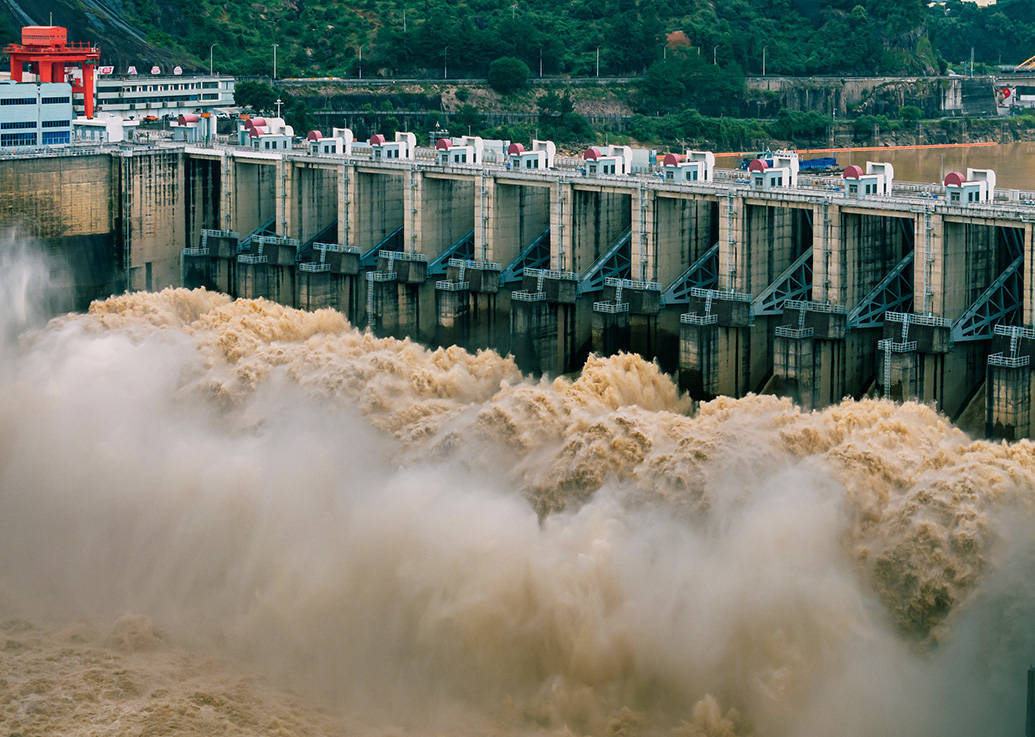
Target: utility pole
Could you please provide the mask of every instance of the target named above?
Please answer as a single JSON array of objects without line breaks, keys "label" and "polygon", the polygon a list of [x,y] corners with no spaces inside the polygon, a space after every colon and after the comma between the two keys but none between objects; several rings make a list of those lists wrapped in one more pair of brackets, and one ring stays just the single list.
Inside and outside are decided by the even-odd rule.
[{"label": "utility pole", "polygon": [[403,29],[404,35],[407,31],[406,12],[406,8],[404,6],[403,11]]},{"label": "utility pole", "polygon": [[443,79],[448,79],[448,69],[447,65],[448,59],[448,44],[444,49],[443,56],[444,54]]},{"label": "utility pole", "polygon": [[542,47],[540,47],[539,52],[539,77],[542,78],[543,76],[543,64]]},{"label": "utility pole", "polygon": [[596,49],[596,77],[600,77],[600,62],[599,45]]},{"label": "utility pole", "polygon": [[214,75],[213,74],[213,49],[216,43],[210,44],[210,76]]},{"label": "utility pole", "polygon": [[713,46],[713,65],[717,65],[717,46]]},{"label": "utility pole", "polygon": [[762,72],[762,77],[766,76],[767,49],[765,46],[763,49]]},{"label": "utility pole", "polygon": [[974,75],[974,60],[975,52],[974,47],[972,47],[970,57],[970,76],[973,77]]},{"label": "utility pole", "polygon": [[276,80],[277,78],[277,49],[279,44],[275,43],[272,44],[273,52],[273,79]]},{"label": "utility pole", "polygon": [[358,78],[362,80],[362,46],[357,47],[358,51]]}]

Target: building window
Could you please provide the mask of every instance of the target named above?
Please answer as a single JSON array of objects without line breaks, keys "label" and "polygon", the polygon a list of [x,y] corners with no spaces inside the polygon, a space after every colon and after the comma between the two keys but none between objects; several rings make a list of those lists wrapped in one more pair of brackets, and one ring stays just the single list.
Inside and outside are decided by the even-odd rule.
[{"label": "building window", "polygon": [[0,146],[28,146],[36,144],[36,133],[15,133],[13,134],[0,134]]},{"label": "building window", "polygon": [[36,121],[18,121],[14,122],[4,123],[0,124],[0,129],[4,130],[21,129],[36,128]]},{"label": "building window", "polygon": [[952,192],[950,195],[950,201],[953,202],[958,202],[960,201],[959,192]]},{"label": "building window", "polygon": [[44,132],[42,135],[42,145],[57,145],[70,143],[70,135],[68,131],[53,131],[51,132]]},{"label": "building window", "polygon": [[35,98],[5,98],[0,100],[0,105],[10,105],[33,104],[36,102]]},{"label": "building window", "polygon": [[42,122],[42,128],[49,128],[68,127],[72,124],[67,120],[46,120]]},{"label": "building window", "polygon": [[71,98],[67,97],[43,97],[42,100],[42,104],[71,104]]}]

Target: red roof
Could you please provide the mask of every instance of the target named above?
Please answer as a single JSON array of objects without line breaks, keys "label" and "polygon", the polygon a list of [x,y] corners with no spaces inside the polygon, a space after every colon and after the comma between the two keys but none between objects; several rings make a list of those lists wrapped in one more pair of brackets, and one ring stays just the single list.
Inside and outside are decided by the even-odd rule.
[{"label": "red roof", "polygon": [[311,130],[307,135],[307,141],[318,141],[322,139],[322,133],[318,130]]},{"label": "red roof", "polygon": [[857,165],[851,165],[846,167],[842,175],[843,179],[859,179],[863,174],[862,168]]},{"label": "red roof", "polygon": [[749,172],[760,172],[764,171],[769,168],[767,163],[761,159],[753,159],[749,164],[748,168]]},{"label": "red roof", "polygon": [[262,126],[266,126],[266,119],[259,117],[257,118],[252,118],[245,124],[249,127]]},{"label": "red roof", "polygon": [[520,143],[514,142],[509,145],[507,151],[507,155],[518,155],[524,152],[524,146]]},{"label": "red roof", "polygon": [[435,146],[437,150],[448,150],[452,145],[450,140],[446,138],[441,138],[436,141]]},{"label": "red roof", "polygon": [[678,154],[670,153],[665,155],[663,162],[663,166],[675,166],[681,163],[683,157]]},{"label": "red roof", "polygon": [[952,185],[959,186],[966,182],[966,178],[962,173],[953,171],[945,175],[944,184],[947,186]]},{"label": "red roof", "polygon": [[583,157],[584,160],[598,160],[602,155],[600,151],[595,147],[591,147],[584,152]]},{"label": "red roof", "polygon": [[375,134],[370,137],[369,142],[371,146],[377,146],[384,145],[386,141],[384,135],[380,134]]}]

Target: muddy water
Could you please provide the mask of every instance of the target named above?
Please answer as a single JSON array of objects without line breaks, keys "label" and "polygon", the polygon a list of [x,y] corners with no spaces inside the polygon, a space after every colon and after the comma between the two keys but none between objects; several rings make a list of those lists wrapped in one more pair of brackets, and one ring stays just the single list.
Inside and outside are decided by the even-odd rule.
[{"label": "muddy water", "polygon": [[0,727],[21,735],[310,735],[552,737],[864,737],[872,735],[1012,735],[1023,722],[1023,670],[1035,653],[1035,601],[1030,580],[1035,550],[1035,445],[975,442],[924,405],[861,400],[809,414],[774,396],[720,399],[695,408],[655,366],[629,355],[589,360],[578,379],[530,380],[494,351],[437,350],[356,330],[330,309],[312,313],[200,291],[115,296],[0,348]]},{"label": "muddy water", "polygon": [[[942,182],[945,173],[952,171],[965,171],[966,167],[992,169],[996,171],[999,187],[1027,190],[1035,190],[1035,142],[1016,142],[990,146],[913,148],[858,151],[839,151],[832,153],[802,154],[806,157],[834,155],[841,167],[856,164],[864,167],[866,161],[891,162],[894,166],[897,179],[901,181],[920,182]],[[739,163],[740,157],[717,156],[717,167],[734,167]]]}]

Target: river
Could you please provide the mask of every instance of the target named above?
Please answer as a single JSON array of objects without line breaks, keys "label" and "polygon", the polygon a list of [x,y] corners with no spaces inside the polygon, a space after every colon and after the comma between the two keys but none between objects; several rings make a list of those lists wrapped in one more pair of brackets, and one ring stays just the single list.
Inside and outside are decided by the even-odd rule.
[{"label": "river", "polygon": [[[879,149],[873,150],[840,150],[830,153],[803,153],[803,158],[834,155],[841,167],[855,164],[865,167],[865,161],[890,162],[895,168],[896,180],[915,182],[940,182],[949,171],[965,171],[967,167],[993,169],[997,174],[998,187],[1028,190],[1035,190],[1035,142],[1027,141],[983,146],[941,146]],[[741,156],[721,154],[716,156],[717,166],[733,168],[739,164]]]}]

